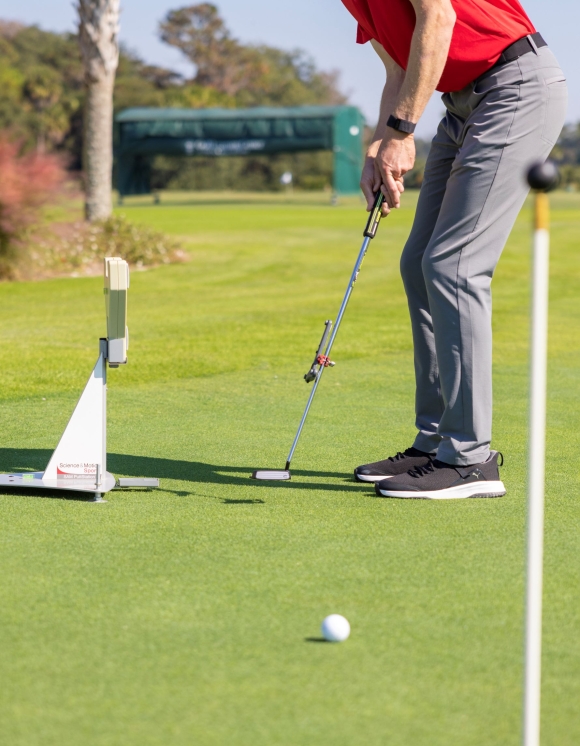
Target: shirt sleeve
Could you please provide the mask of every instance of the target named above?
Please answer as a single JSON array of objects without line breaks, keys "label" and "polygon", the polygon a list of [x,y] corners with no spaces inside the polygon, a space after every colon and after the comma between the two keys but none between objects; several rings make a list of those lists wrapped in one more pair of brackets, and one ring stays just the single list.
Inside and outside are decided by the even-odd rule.
[{"label": "shirt sleeve", "polygon": [[360,44],[364,44],[373,38],[371,34],[363,28],[363,26],[358,22],[357,32],[356,43]]}]

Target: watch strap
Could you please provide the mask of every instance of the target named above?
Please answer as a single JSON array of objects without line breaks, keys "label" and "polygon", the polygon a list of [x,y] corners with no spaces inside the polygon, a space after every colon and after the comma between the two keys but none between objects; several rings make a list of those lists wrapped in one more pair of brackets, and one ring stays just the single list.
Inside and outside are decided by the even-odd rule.
[{"label": "watch strap", "polygon": [[410,121],[402,119],[397,118],[393,115],[390,115],[387,121],[387,126],[392,128],[398,131],[408,134],[412,134],[415,130],[416,124]]}]

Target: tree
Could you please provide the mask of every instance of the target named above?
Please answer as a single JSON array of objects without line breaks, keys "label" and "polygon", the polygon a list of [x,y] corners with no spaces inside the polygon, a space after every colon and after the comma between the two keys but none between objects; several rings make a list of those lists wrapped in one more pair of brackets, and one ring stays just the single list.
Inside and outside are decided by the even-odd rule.
[{"label": "tree", "polygon": [[260,73],[261,59],[249,48],[245,47],[232,37],[215,5],[208,3],[202,3],[169,12],[160,26],[161,40],[178,48],[193,62],[196,68],[195,82],[200,86],[213,88],[230,96],[235,95],[250,84]]},{"label": "tree", "polygon": [[288,52],[263,45],[245,45],[233,38],[216,6],[210,3],[201,3],[168,12],[160,27],[160,36],[163,41],[178,48],[195,66],[195,85],[212,89],[236,99],[239,106],[321,104],[334,104],[345,103],[345,98],[338,89],[338,73],[322,73],[317,70],[311,59],[300,50]]},{"label": "tree", "polygon": [[77,10],[79,17],[79,41],[84,67],[86,91],[84,129],[83,157],[85,176],[85,212],[87,219],[92,221],[107,218],[112,213],[112,165],[113,91],[119,56],[118,34],[119,28],[120,0],[78,0]]},{"label": "tree", "polygon": [[[0,100],[0,129],[10,129],[26,150],[35,147],[39,152],[60,150],[71,153],[70,140],[73,128],[72,123],[81,119],[81,105],[84,94],[82,68],[77,40],[70,34],[54,34],[32,27],[4,24],[0,20],[0,89],[2,93]],[[79,166],[80,159],[67,159],[67,164]]]},{"label": "tree", "polygon": [[31,108],[34,115],[37,140],[37,148],[40,153],[45,153],[47,141],[57,143],[63,138],[68,128],[69,119],[67,108],[63,105],[64,93],[61,78],[55,70],[47,66],[39,66],[28,71],[27,78],[24,87],[24,93],[31,104]]}]

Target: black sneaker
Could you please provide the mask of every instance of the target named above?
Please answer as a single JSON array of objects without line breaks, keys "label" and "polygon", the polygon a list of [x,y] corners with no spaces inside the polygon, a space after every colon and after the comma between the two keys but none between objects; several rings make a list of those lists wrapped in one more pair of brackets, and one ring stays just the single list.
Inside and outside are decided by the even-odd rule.
[{"label": "black sneaker", "polygon": [[[377,495],[386,497],[436,499],[472,498],[479,497],[499,497],[505,495],[506,490],[499,476],[499,466],[503,464],[503,456],[493,450],[486,462],[465,467],[450,465],[435,459],[424,466],[419,466],[409,470],[403,475],[394,479],[386,479],[375,485]],[[501,462],[497,462],[501,455]]]},{"label": "black sneaker", "polygon": [[390,457],[384,460],[364,465],[357,467],[354,471],[355,480],[363,482],[377,482],[397,476],[403,475],[409,470],[419,466],[423,466],[431,462],[434,456],[412,447],[401,453],[397,453],[394,457]]}]

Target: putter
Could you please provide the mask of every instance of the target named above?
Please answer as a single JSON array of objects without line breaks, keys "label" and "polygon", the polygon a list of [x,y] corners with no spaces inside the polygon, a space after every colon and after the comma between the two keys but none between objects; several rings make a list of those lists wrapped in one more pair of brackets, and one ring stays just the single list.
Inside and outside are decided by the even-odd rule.
[{"label": "putter", "polygon": [[309,411],[324,371],[328,367],[332,367],[336,364],[330,359],[330,354],[349,300],[357,279],[371,240],[375,237],[382,214],[381,210],[384,200],[384,196],[380,191],[376,198],[365,229],[363,234],[364,240],[358,256],[333,328],[333,323],[330,319],[325,322],[325,328],[313,362],[310,369],[304,378],[307,383],[314,381],[313,386],[291,448],[284,469],[274,470],[257,470],[252,473],[251,478],[266,481],[282,481],[291,479],[290,465],[306,420]]}]

